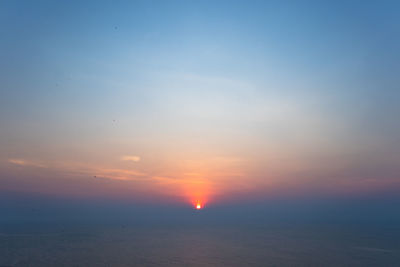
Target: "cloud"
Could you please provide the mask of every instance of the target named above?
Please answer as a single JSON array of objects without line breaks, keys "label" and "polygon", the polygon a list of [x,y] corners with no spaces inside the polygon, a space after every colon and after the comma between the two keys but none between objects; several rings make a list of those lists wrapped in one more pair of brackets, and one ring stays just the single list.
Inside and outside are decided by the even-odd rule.
[{"label": "cloud", "polygon": [[23,159],[8,159],[8,161],[9,163],[21,166],[31,166],[36,167],[45,168],[47,167],[43,164],[36,162]]},{"label": "cloud", "polygon": [[138,162],[142,159],[138,156],[133,156],[125,155],[127,156],[123,156],[122,155],[121,160],[125,161],[129,161]]},{"label": "cloud", "polygon": [[141,180],[146,177],[147,177],[147,174],[142,172],[133,170],[117,169],[98,169],[93,171],[93,173],[96,173],[96,176],[101,178],[105,178],[119,180]]}]

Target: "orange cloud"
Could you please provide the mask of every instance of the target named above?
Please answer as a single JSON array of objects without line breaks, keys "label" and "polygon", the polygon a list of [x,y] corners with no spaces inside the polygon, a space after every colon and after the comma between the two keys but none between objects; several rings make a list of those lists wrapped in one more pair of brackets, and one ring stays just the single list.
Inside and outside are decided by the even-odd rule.
[{"label": "orange cloud", "polygon": [[46,168],[47,166],[41,163],[36,162],[28,160],[22,159],[8,159],[8,162],[12,164],[23,166],[29,166],[42,168]]},{"label": "orange cloud", "polygon": [[141,179],[148,176],[147,175],[146,173],[145,173],[133,170],[117,169],[105,169],[99,168],[101,169],[92,169],[95,174],[95,175],[103,178],[106,178],[118,180],[134,180]]},{"label": "orange cloud", "polygon": [[125,155],[127,156],[123,156],[122,155],[121,160],[125,161],[129,161],[138,162],[142,159],[138,156],[133,156]]}]

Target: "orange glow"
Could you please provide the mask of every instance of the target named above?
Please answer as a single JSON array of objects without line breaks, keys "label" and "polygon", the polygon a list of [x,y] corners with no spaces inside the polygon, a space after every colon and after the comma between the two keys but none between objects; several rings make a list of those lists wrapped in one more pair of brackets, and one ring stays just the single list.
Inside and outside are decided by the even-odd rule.
[{"label": "orange glow", "polygon": [[209,179],[203,177],[210,177],[210,175],[195,168],[194,171],[190,173],[186,173],[183,175],[184,179],[181,179],[182,183],[182,188],[184,197],[187,198],[188,202],[196,209],[199,210],[204,208],[204,205],[208,203],[212,194],[212,190],[211,189],[212,185]]}]

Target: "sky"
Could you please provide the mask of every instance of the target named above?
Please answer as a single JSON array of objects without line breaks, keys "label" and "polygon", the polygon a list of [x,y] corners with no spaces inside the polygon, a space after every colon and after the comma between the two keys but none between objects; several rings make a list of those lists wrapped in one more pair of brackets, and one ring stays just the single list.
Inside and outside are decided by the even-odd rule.
[{"label": "sky", "polygon": [[270,203],[277,198],[289,200],[363,198],[394,196],[400,192],[400,74],[400,3],[395,1],[189,1],[0,1],[0,195],[5,198],[22,199],[63,199],[68,202],[86,200],[108,203],[123,201],[140,205],[192,206],[200,203],[204,207],[238,203]]}]

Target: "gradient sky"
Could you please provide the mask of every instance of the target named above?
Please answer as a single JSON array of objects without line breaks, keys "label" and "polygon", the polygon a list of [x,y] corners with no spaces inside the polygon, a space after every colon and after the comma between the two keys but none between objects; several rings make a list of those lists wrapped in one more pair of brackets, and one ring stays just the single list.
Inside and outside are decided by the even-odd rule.
[{"label": "gradient sky", "polygon": [[299,198],[328,195],[335,197],[400,193],[400,5],[398,1],[67,1],[0,1],[0,194],[15,194],[59,196],[70,198],[123,199],[148,203],[186,203],[190,205],[199,201],[206,205],[223,202],[281,197]]}]

